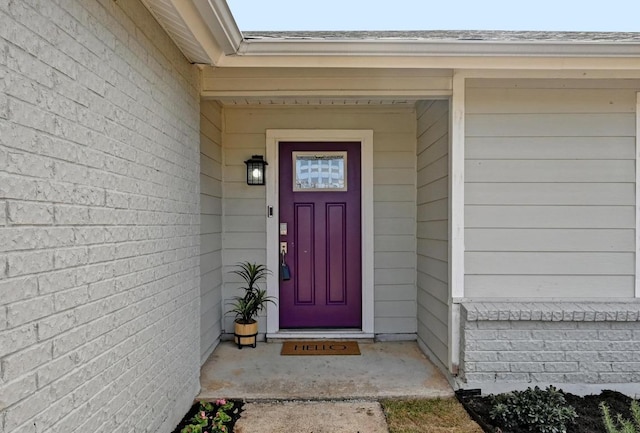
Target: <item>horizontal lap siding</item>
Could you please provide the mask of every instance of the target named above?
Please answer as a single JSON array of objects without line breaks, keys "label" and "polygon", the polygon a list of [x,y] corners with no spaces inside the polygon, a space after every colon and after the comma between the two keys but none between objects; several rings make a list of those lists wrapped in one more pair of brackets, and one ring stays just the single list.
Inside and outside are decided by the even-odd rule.
[{"label": "horizontal lap siding", "polygon": [[465,296],[470,297],[633,297],[635,258],[635,89],[626,82],[617,87],[606,81],[530,80],[469,80],[466,99],[465,186]]},{"label": "horizontal lap siding", "polygon": [[443,364],[447,364],[448,318],[448,157],[448,148],[449,112],[448,101],[435,101],[418,104],[417,193],[417,245],[418,337],[439,359]]},{"label": "horizontal lap siding", "polygon": [[[374,281],[375,313],[374,332],[379,333],[416,333],[415,304],[415,231],[415,177],[415,110],[405,108],[297,107],[226,107],[224,111],[225,122],[224,147],[224,243],[223,276],[225,282],[223,296],[226,310],[238,284],[228,272],[239,261],[248,259],[264,262],[266,258],[265,188],[246,186],[244,161],[253,154],[265,154],[266,129],[372,129],[374,133]],[[228,316],[224,322],[226,333],[232,328],[232,317]],[[269,165],[266,176],[270,176]]]},{"label": "horizontal lap siding", "polygon": [[200,149],[201,171],[200,175],[201,219],[200,235],[201,239],[200,269],[201,273],[200,295],[201,299],[200,308],[200,356],[203,363],[216,346],[221,334],[222,294],[222,125],[221,108],[216,102],[202,102],[201,111],[201,144]]}]

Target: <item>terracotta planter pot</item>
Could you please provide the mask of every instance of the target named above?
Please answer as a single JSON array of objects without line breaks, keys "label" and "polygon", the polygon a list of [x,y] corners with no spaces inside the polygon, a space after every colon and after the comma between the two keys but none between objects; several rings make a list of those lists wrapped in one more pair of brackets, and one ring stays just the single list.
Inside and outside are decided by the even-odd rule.
[{"label": "terracotta planter pot", "polygon": [[255,348],[256,344],[258,329],[258,325],[257,321],[253,321],[255,322],[249,324],[245,324],[234,322],[234,330],[235,342],[240,349],[244,346],[251,346]]}]

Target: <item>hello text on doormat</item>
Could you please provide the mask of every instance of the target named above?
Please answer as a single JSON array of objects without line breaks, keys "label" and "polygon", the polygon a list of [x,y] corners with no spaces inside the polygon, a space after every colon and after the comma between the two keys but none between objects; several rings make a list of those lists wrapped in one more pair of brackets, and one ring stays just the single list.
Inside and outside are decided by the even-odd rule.
[{"label": "hello text on doormat", "polygon": [[282,346],[281,355],[351,355],[361,355],[357,341],[285,341]]}]

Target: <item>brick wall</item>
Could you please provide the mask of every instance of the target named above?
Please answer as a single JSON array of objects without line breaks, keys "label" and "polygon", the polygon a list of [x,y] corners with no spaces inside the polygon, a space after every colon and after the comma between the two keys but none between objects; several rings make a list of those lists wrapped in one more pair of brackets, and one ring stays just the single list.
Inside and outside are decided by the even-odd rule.
[{"label": "brick wall", "polygon": [[485,387],[495,384],[569,384],[580,385],[640,383],[640,303],[631,301],[625,303],[465,303],[462,309],[463,342],[462,346],[461,383],[464,388]]},{"label": "brick wall", "polygon": [[25,0],[0,2],[0,432],[170,432],[191,403],[199,387],[199,100],[196,73],[138,0]]}]

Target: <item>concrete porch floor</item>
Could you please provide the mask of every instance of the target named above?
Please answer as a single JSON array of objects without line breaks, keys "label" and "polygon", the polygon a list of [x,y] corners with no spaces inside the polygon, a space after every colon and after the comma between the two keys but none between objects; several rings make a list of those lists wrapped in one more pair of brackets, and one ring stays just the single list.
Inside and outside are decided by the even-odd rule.
[{"label": "concrete porch floor", "polygon": [[392,398],[431,398],[453,396],[453,390],[443,375],[424,355],[415,342],[393,342],[359,343],[361,356],[280,356],[282,343],[258,343],[256,348],[246,347],[240,350],[232,342],[222,342],[201,368],[201,391],[197,398],[205,400],[221,398],[251,400],[338,400]]}]

